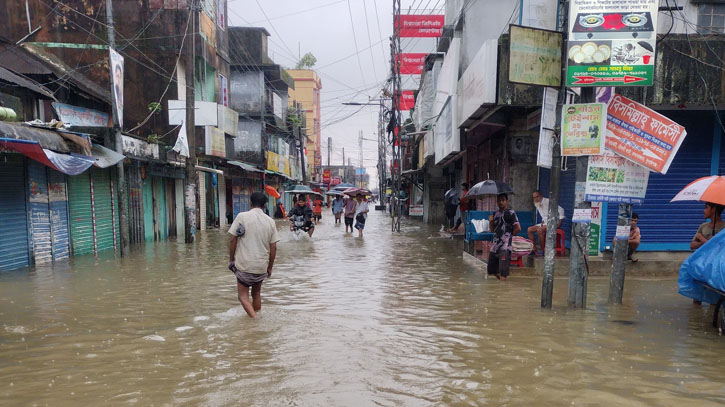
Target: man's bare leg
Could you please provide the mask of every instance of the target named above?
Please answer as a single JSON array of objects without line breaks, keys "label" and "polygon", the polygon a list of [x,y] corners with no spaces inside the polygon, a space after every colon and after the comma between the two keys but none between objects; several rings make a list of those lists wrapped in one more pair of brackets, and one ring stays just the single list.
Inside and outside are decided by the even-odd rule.
[{"label": "man's bare leg", "polygon": [[536,240],[534,236],[537,232],[538,230],[537,226],[530,226],[527,230],[528,236],[530,241],[532,241],[533,245],[533,252],[536,253],[536,247],[537,249]]},{"label": "man's bare leg", "polygon": [[262,284],[261,282],[252,286],[252,301],[253,309],[257,312],[261,310],[261,288]]},{"label": "man's bare leg", "polygon": [[249,297],[249,288],[244,286],[237,280],[238,298],[241,304],[248,315],[252,318],[256,318],[256,313],[251,301]]},{"label": "man's bare leg", "polygon": [[546,231],[547,229],[545,225],[542,225],[542,226],[538,228],[537,232],[539,240],[539,244],[543,253],[545,251],[545,247]]}]

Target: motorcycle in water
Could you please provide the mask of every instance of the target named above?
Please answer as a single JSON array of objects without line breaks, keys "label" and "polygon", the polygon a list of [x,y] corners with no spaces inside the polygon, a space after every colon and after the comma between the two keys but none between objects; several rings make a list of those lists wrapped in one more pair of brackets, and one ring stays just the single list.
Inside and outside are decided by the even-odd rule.
[{"label": "motorcycle in water", "polygon": [[306,224],[304,216],[300,215],[295,215],[292,219],[292,231],[294,234],[296,240],[299,240],[302,231],[306,233],[309,231],[309,227],[305,226]]}]

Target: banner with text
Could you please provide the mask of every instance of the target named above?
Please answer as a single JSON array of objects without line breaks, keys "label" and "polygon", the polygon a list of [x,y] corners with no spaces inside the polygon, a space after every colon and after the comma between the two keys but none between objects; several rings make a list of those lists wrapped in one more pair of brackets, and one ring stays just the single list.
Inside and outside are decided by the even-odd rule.
[{"label": "banner with text", "polygon": [[649,86],[653,85],[656,42],[656,35],[659,0],[642,0],[622,1],[600,0],[571,0],[569,8],[569,37],[567,53],[567,86]]},{"label": "banner with text", "polygon": [[685,128],[664,116],[638,103],[619,95],[615,95],[608,106],[606,148],[632,161],[659,173],[666,174],[668,169],[687,133]]},{"label": "banner with text", "polygon": [[398,101],[398,105],[401,111],[406,111],[411,109],[415,107],[415,99],[413,90],[403,90],[400,97]]},{"label": "banner with text", "polygon": [[420,75],[422,72],[425,59],[428,54],[426,53],[404,53],[396,55],[396,62],[400,65],[400,74],[407,74]]},{"label": "banner with text", "polygon": [[395,29],[399,31],[401,38],[420,37],[441,37],[445,19],[445,15],[400,15],[395,24]]},{"label": "banner with text", "polygon": [[636,204],[643,204],[648,182],[649,170],[620,156],[607,152],[602,155],[590,156],[588,166],[585,190],[585,200],[590,201]]},{"label": "banner with text", "polygon": [[605,131],[605,122],[606,104],[590,103],[588,104],[572,104],[564,105],[562,109],[562,131],[561,154],[563,156],[597,155],[602,153],[604,147]]}]

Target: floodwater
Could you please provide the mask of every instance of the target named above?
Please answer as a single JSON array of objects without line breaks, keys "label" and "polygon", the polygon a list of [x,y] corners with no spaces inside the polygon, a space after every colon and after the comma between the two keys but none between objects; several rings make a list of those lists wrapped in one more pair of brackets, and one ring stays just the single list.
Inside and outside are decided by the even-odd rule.
[{"label": "floodwater", "polygon": [[263,307],[257,321],[248,318],[237,301],[234,275],[226,270],[227,236],[220,230],[200,232],[194,246],[168,241],[134,249],[133,256],[120,260],[110,257],[73,259],[72,264],[0,274],[0,405],[15,406],[436,406],[525,405],[712,406],[725,404],[725,340],[710,327],[711,312],[676,294],[676,280],[626,280],[624,306],[607,306],[608,279],[590,279],[588,310],[566,309],[566,279],[556,279],[553,310],[539,309],[541,279],[512,276],[507,283],[485,278],[481,270],[461,261],[461,241],[438,239],[437,229],[404,220],[402,235],[391,234],[389,220],[381,213],[371,213],[364,239],[343,235],[344,226],[334,226],[328,211],[313,238],[293,239],[283,223],[278,223],[282,235],[273,277],[263,285]]}]

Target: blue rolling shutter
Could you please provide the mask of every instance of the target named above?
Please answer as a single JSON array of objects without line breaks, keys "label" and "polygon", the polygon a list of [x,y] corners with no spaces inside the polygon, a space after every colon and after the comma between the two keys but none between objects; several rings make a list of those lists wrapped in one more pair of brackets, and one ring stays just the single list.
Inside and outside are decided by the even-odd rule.
[{"label": "blue rolling shutter", "polygon": [[29,192],[28,203],[30,215],[32,236],[33,257],[35,264],[43,264],[52,262],[52,246],[48,183],[46,172],[47,167],[36,161],[31,160],[28,164],[28,170]]},{"label": "blue rolling shutter", "polygon": [[28,227],[26,207],[25,176],[22,156],[13,154],[11,155],[3,155],[0,161],[0,209],[0,271],[10,270],[28,266],[30,262],[28,234]]},{"label": "blue rolling shutter", "polygon": [[70,237],[68,215],[68,206],[65,175],[54,170],[48,169],[48,174],[51,227],[53,258],[54,261],[70,258]]},{"label": "blue rolling shutter", "polygon": [[[684,118],[679,120],[673,115],[672,119],[687,127],[688,134],[679,150],[666,175],[651,172],[644,204],[633,206],[633,211],[639,214],[639,225],[642,236],[640,250],[689,250],[689,244],[699,225],[704,222],[703,215],[703,203],[695,201],[669,203],[671,199],[690,182],[698,178],[710,175],[712,156],[712,121],[705,120],[700,123],[688,123]],[[616,232],[618,204],[609,204],[607,215],[606,242],[610,245]]]}]

